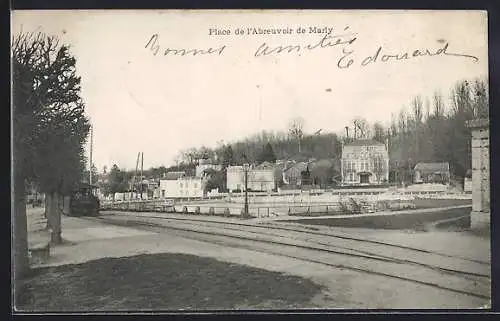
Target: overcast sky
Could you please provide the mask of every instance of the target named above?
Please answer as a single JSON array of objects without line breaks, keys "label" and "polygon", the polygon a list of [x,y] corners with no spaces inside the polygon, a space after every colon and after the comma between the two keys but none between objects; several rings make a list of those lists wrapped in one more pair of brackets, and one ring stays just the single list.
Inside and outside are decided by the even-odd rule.
[{"label": "overcast sky", "polygon": [[[485,12],[462,11],[418,12],[350,11],[229,12],[140,11],[16,11],[12,17],[12,32],[37,30],[59,37],[62,42],[71,45],[71,53],[77,58],[77,70],[82,79],[82,96],[86,104],[86,111],[94,127],[94,162],[99,169],[113,164],[130,169],[134,167],[138,151],[144,152],[144,166],[172,165],[179,151],[190,147],[215,146],[219,140],[230,142],[263,130],[285,131],[289,120],[299,116],[305,120],[305,132],[312,132],[320,128],[325,132],[341,132],[345,125],[356,116],[366,117],[370,122],[379,121],[386,122],[417,94],[431,95],[434,90],[440,90],[446,95],[457,80],[487,77],[487,17]],[[294,52],[255,57],[256,50],[265,42],[271,48],[281,45],[316,45],[325,34],[309,33],[310,27],[333,28],[332,36],[345,35],[330,41],[355,39],[350,45],[326,46],[327,40],[313,50],[304,49]],[[217,49],[225,46],[221,54],[193,55],[156,54],[146,45],[154,33],[158,35],[156,42],[162,52],[167,49]],[[436,52],[448,42],[447,53],[456,53],[477,57],[477,61],[471,57],[444,55],[381,62],[382,54],[412,54],[415,50]],[[235,28],[241,28],[246,32],[248,27],[265,28],[288,28],[294,30],[291,35],[234,35]],[[336,65],[345,50],[354,63],[348,68],[340,68]],[[376,62],[362,67],[361,63],[367,56],[373,56],[380,46],[384,47]],[[231,31],[231,35],[209,36],[209,28]],[[306,33],[297,35],[297,27],[304,27]]]}]

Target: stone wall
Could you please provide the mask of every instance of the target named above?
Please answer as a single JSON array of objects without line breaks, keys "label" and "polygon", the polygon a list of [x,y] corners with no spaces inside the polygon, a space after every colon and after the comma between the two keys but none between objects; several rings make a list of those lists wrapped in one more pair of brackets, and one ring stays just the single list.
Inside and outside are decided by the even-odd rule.
[{"label": "stone wall", "polygon": [[471,216],[471,228],[482,228],[490,225],[490,170],[489,139],[489,122],[486,118],[477,120],[469,121],[467,125],[471,129],[472,139],[472,200],[473,200]]}]

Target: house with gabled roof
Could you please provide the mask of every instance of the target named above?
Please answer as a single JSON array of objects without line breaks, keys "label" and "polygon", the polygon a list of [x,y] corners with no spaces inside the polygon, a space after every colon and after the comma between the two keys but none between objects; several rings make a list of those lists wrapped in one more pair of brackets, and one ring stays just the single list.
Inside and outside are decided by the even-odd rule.
[{"label": "house with gabled roof", "polygon": [[427,163],[422,162],[416,164],[414,168],[414,183],[439,183],[448,184],[450,180],[450,170],[449,163],[445,162]]},{"label": "house with gabled roof", "polygon": [[384,182],[388,182],[389,176],[389,157],[387,145],[378,141],[371,139],[360,139],[342,145],[341,171],[342,175],[342,184],[347,185],[373,185],[380,184]]}]

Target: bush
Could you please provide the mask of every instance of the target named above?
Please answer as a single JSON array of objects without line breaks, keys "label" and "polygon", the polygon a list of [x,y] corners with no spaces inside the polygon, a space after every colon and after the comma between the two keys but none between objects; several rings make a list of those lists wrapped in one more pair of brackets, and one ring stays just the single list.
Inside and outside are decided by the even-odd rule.
[{"label": "bush", "polygon": [[351,209],[349,208],[345,202],[341,201],[339,201],[339,205],[341,212],[348,214],[352,213],[351,212]]},{"label": "bush", "polygon": [[382,200],[383,201],[378,201],[376,207],[378,211],[387,211],[385,210],[389,209],[390,205],[388,201]]},{"label": "bush", "polygon": [[356,201],[354,198],[350,198],[351,210],[353,214],[360,214],[362,211],[362,205],[361,203]]}]

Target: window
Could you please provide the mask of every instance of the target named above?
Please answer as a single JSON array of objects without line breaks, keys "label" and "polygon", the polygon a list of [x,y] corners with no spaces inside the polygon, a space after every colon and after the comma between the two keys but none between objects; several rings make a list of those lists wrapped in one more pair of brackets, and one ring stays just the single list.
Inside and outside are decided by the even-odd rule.
[{"label": "window", "polygon": [[197,189],[198,188],[198,184],[196,183],[194,183],[194,188]]},{"label": "window", "polygon": [[180,182],[180,188],[183,188],[183,184],[184,183]]},{"label": "window", "polygon": [[161,193],[162,197],[165,197],[165,190],[162,190]]}]

